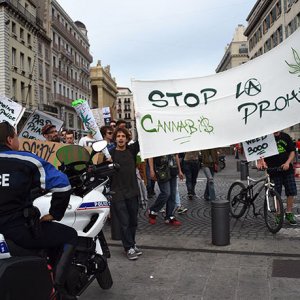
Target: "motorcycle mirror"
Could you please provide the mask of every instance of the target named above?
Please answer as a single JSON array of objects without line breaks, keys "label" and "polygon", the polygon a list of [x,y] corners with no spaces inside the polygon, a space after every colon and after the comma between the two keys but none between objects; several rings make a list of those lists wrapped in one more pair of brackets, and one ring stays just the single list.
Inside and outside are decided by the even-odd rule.
[{"label": "motorcycle mirror", "polygon": [[99,152],[104,149],[107,146],[107,142],[104,140],[100,140],[102,141],[97,141],[92,144],[92,148],[95,152]]}]

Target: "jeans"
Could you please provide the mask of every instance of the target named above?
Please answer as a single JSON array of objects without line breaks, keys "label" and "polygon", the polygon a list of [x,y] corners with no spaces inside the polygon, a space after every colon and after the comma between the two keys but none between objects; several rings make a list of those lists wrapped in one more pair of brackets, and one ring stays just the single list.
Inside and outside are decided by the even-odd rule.
[{"label": "jeans", "polygon": [[214,173],[213,168],[205,167],[203,169],[205,175],[207,179],[206,188],[205,187],[204,197],[207,201],[208,200],[214,201],[216,198],[214,186],[214,181],[213,176],[214,178]]},{"label": "jeans", "polygon": [[121,233],[121,237],[123,246],[126,251],[133,247],[136,243],[135,238],[137,226],[138,204],[138,197],[132,197],[134,198],[125,199],[120,201],[116,201],[111,203],[111,209],[113,210],[113,214],[117,217],[120,225]]},{"label": "jeans", "polygon": [[180,207],[181,205],[181,201],[179,191],[178,181],[177,180],[176,189],[175,203],[175,207]]},{"label": "jeans", "polygon": [[159,182],[158,183],[160,189],[160,193],[157,198],[154,204],[150,207],[150,211],[153,211],[157,213],[166,203],[166,219],[170,219],[170,217],[173,217],[173,212],[175,208],[176,196],[177,175],[176,177],[172,177],[169,181],[163,183]]},{"label": "jeans", "polygon": [[187,191],[189,195],[195,195],[195,188],[197,180],[199,169],[199,163],[200,162],[192,160],[194,161],[184,161],[184,171],[186,179],[186,183]]}]

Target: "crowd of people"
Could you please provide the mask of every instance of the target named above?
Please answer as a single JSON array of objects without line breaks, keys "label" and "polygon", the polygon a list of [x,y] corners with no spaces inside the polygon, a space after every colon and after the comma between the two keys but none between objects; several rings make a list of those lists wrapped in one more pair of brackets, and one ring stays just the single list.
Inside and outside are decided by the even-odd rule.
[{"label": "crowd of people", "polygon": [[[206,178],[206,185],[203,195],[204,201],[213,201],[217,200],[214,182],[214,175],[219,169],[219,149],[211,149],[166,155],[147,159],[143,164],[144,172],[140,172],[140,166],[139,153],[140,149],[138,140],[132,141],[131,134],[126,128],[126,122],[123,120],[113,121],[109,124],[100,128],[103,139],[107,141],[107,145],[112,161],[120,165],[120,170],[111,176],[111,188],[114,193],[112,194],[111,209],[112,215],[117,218],[120,228],[121,240],[128,260],[136,260],[143,253],[136,243],[136,232],[138,220],[138,211],[140,206],[145,207],[145,201],[147,205],[147,213],[149,224],[155,225],[157,221],[157,214],[164,213],[164,223],[169,226],[182,226],[181,222],[176,218],[177,214],[185,213],[188,209],[182,205],[177,181],[185,179],[187,200],[192,201],[197,200],[196,186],[199,171],[201,167]],[[295,145],[288,134],[281,132],[274,132],[279,154],[258,161],[257,168],[271,168],[270,176],[278,193],[281,194],[283,185],[287,196],[286,219],[291,226],[297,224],[293,211],[294,198],[297,194],[297,189],[292,164],[295,157]],[[69,144],[75,144],[74,132],[69,130],[62,130],[59,134],[54,124],[43,126],[42,133],[47,141],[58,142]],[[92,131],[78,141],[78,145],[90,147],[95,140],[92,135]],[[15,150],[11,145],[7,136],[3,136],[0,142],[4,148],[0,148],[0,154],[10,149]],[[236,145],[236,155],[242,153]],[[3,185],[0,191],[3,194]],[[0,214],[2,208],[0,203]]]}]

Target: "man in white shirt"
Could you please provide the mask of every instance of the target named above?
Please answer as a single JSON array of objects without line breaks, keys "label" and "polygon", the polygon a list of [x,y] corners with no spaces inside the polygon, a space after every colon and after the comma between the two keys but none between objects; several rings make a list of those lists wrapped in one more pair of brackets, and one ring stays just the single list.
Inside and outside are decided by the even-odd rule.
[{"label": "man in white shirt", "polygon": [[88,146],[86,147],[91,147],[92,145],[96,140],[93,138],[92,133],[90,130],[87,135],[87,136],[82,137],[79,141],[78,145],[85,147]]}]

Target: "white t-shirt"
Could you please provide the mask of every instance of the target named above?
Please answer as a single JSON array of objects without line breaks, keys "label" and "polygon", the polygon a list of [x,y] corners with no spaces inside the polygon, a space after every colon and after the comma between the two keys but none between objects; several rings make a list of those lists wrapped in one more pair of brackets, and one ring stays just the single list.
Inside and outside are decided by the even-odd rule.
[{"label": "white t-shirt", "polygon": [[86,147],[87,145],[87,147],[91,147],[92,145],[96,140],[87,136],[83,137],[82,137],[79,142],[78,145]]}]

